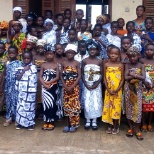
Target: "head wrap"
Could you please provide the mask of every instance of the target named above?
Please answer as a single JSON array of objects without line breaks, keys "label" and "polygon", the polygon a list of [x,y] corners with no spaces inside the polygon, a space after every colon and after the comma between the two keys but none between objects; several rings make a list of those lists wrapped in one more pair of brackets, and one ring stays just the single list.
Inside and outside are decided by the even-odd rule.
[{"label": "head wrap", "polygon": [[44,47],[46,43],[46,41],[42,39],[39,39],[37,42],[36,46],[43,46]]},{"label": "head wrap", "polygon": [[93,39],[89,39],[86,43],[87,43],[87,50],[91,49],[92,48],[98,49],[99,48],[99,44]]},{"label": "head wrap", "polygon": [[54,52],[55,50],[55,46],[52,44],[45,44],[44,48],[45,50],[45,52],[50,51],[50,52]]},{"label": "head wrap", "polygon": [[54,21],[48,18],[47,18],[44,23],[44,25],[45,27],[48,22],[49,22],[53,25],[54,25]]},{"label": "head wrap", "polygon": [[28,35],[26,42],[31,42],[35,44],[36,44],[38,39],[37,38],[37,37],[30,35]]},{"label": "head wrap", "polygon": [[20,7],[14,7],[13,9],[13,13],[16,11],[20,11],[22,14],[22,8]]},{"label": "head wrap", "polygon": [[65,54],[68,50],[72,50],[76,52],[77,54],[77,46],[73,44],[68,44],[65,49]]},{"label": "head wrap", "polygon": [[0,24],[0,29],[8,29],[9,25],[7,21],[1,21]]},{"label": "head wrap", "polygon": [[139,49],[135,46],[133,46],[129,48],[128,49],[126,53],[126,55],[135,55],[140,54],[140,53]]},{"label": "head wrap", "polygon": [[25,19],[30,19],[28,18],[35,20],[36,20],[37,16],[35,13],[31,12],[25,16]]}]

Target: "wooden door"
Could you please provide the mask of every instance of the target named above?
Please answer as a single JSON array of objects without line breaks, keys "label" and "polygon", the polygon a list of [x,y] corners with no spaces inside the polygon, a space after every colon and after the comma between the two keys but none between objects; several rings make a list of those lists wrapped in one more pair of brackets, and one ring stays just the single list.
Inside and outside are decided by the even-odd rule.
[{"label": "wooden door", "polygon": [[145,15],[145,17],[152,17],[154,20],[154,0],[143,0],[143,4],[146,8]]}]

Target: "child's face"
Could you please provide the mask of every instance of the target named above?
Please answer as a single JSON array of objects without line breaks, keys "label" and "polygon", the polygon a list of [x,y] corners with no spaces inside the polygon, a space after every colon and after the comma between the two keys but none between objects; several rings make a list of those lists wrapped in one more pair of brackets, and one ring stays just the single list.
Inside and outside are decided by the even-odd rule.
[{"label": "child's face", "polygon": [[31,33],[30,34],[36,37],[37,37],[37,29],[36,28],[32,28],[31,31]]},{"label": "child's face", "polygon": [[13,26],[13,30],[16,32],[20,32],[21,27],[20,24],[14,24]]},{"label": "child's face", "polygon": [[16,59],[18,55],[17,51],[15,49],[11,48],[8,50],[8,55],[11,61]]},{"label": "child's face", "polygon": [[128,57],[129,61],[133,64],[136,64],[137,63],[139,58],[139,54],[134,54],[132,55],[128,55]]},{"label": "child's face", "polygon": [[66,11],[65,14],[65,18],[67,18],[71,19],[71,12],[70,11]]},{"label": "child's face", "polygon": [[96,22],[98,23],[96,24],[101,24],[103,26],[105,23],[103,19],[101,18],[99,18]]},{"label": "child's face", "polygon": [[77,12],[76,10],[76,16],[77,20],[81,21],[84,16],[82,11],[78,10]]},{"label": "child's face", "polygon": [[112,25],[111,29],[113,34],[116,34],[118,29],[118,23],[117,25],[116,23]]},{"label": "child's face", "polygon": [[31,63],[32,59],[30,55],[31,54],[25,53],[23,56],[23,61],[25,65],[27,65]]},{"label": "child's face", "polygon": [[71,30],[70,32],[69,30],[68,36],[70,41],[75,41],[76,35],[75,31]]},{"label": "child's face", "polygon": [[37,50],[41,56],[42,55],[44,54],[44,47],[40,45],[38,47],[37,45]]},{"label": "child's face", "polygon": [[68,29],[70,25],[70,21],[67,19],[65,19],[63,24],[64,28],[64,29]]},{"label": "child's face", "polygon": [[28,26],[33,24],[33,19],[31,18],[27,18],[27,22]]},{"label": "child's face", "polygon": [[15,11],[14,12],[14,16],[16,19],[20,19],[21,15],[21,12],[17,10]]},{"label": "child's face", "polygon": [[145,26],[147,30],[151,30],[153,21],[150,19],[148,19],[147,21],[146,19]]},{"label": "child's face", "polygon": [[51,12],[46,12],[45,15],[45,19],[48,19],[46,18],[52,19],[52,15],[53,16]]},{"label": "child's face", "polygon": [[53,61],[54,57],[54,52],[48,51],[47,51],[45,55],[46,56],[46,60],[50,62],[51,61]]},{"label": "child's face", "polygon": [[53,26],[53,24],[49,22],[45,24],[47,25],[45,27],[47,31],[48,31],[52,30]]},{"label": "child's face", "polygon": [[95,31],[95,36],[100,36],[101,34],[101,29],[98,25],[98,27],[95,27],[94,33]]},{"label": "child's face", "polygon": [[127,49],[131,47],[132,44],[131,43],[130,39],[124,39],[122,42],[122,50],[123,48],[126,52],[127,50]]},{"label": "child's face", "polygon": [[133,24],[131,23],[130,22],[126,28],[128,32],[132,33],[133,32],[135,28]]},{"label": "child's face", "polygon": [[70,60],[74,59],[74,57],[76,53],[76,52],[72,50],[68,50],[66,53],[66,57]]},{"label": "child's face", "polygon": [[87,22],[85,21],[81,21],[81,25],[80,26],[82,31],[86,31],[86,30],[88,26]]},{"label": "child's face", "polygon": [[63,16],[58,16],[56,21],[57,21],[58,26],[59,25],[62,25],[64,20]]},{"label": "child's face", "polygon": [[97,55],[98,54],[98,50],[95,48],[90,48],[88,51],[89,55],[92,56],[92,57]]},{"label": "child's face", "polygon": [[5,45],[4,44],[0,44],[0,55],[3,55],[5,51]]},{"label": "child's face", "polygon": [[55,47],[55,51],[57,55],[62,55],[63,53],[63,46],[61,45],[56,45]]},{"label": "child's face", "polygon": [[34,44],[32,42],[28,42],[27,40],[26,45],[26,50],[28,51],[30,51],[34,48]]},{"label": "child's face", "polygon": [[120,56],[120,54],[118,50],[119,49],[114,48],[110,50],[109,55],[110,60],[116,62]]},{"label": "child's face", "polygon": [[119,28],[123,28],[125,24],[125,23],[124,19],[120,19],[119,18],[118,23]]},{"label": "child's face", "polygon": [[148,58],[150,58],[154,56],[154,45],[148,45],[146,48],[146,49],[145,53]]},{"label": "child's face", "polygon": [[86,52],[86,43],[80,43],[79,47],[79,51],[81,55],[84,55]]},{"label": "child's face", "polygon": [[38,17],[37,19],[37,23],[39,26],[43,26],[43,24],[44,22],[42,17]]},{"label": "child's face", "polygon": [[137,17],[142,17],[144,13],[144,9],[141,7],[139,7],[136,9],[136,13]]}]

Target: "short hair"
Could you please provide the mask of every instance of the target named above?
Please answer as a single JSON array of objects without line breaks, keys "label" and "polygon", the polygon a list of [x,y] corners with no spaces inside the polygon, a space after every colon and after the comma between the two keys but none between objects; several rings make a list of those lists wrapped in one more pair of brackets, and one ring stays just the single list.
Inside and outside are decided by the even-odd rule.
[{"label": "short hair", "polygon": [[145,50],[146,50],[149,45],[150,45],[154,46],[154,43],[148,43],[147,45],[146,43]]},{"label": "short hair", "polygon": [[118,22],[117,21],[113,21],[111,22],[111,26],[112,28],[114,24],[117,24],[118,26]]},{"label": "short hair", "polygon": [[64,15],[60,13],[58,13],[58,15],[57,13],[55,17],[56,19],[60,16],[64,18]]},{"label": "short hair", "polygon": [[45,14],[48,12],[52,14],[53,14],[52,11],[53,10],[45,10]]},{"label": "short hair", "polygon": [[76,10],[76,14],[78,11],[81,11],[83,15],[84,13],[85,12],[81,9],[77,9],[79,10]]},{"label": "short hair", "polygon": [[101,31],[102,29],[102,25],[100,24],[95,24],[94,29],[94,31],[96,27],[100,27]]},{"label": "short hair", "polygon": [[133,24],[134,27],[135,25],[136,24],[132,21],[128,21],[126,24],[126,26],[127,28],[129,24]]},{"label": "short hair", "polygon": [[88,21],[86,19],[82,19],[81,22],[84,21],[88,24]]},{"label": "short hair", "polygon": [[14,49],[17,54],[18,52],[18,48],[15,46],[11,45],[8,49],[8,53],[10,49]]},{"label": "short hair", "polygon": [[122,20],[126,21],[122,18],[118,18],[117,21],[117,22],[122,19]]},{"label": "short hair", "polygon": [[81,44],[85,44],[86,46],[86,41],[85,40],[82,40],[78,41],[78,48]]},{"label": "short hair", "polygon": [[42,18],[44,21],[44,17],[42,16],[38,16],[36,20],[38,20],[38,18]]},{"label": "short hair", "polygon": [[116,46],[112,46],[109,51],[109,54],[112,49],[117,49],[120,55],[120,48]]},{"label": "short hair", "polygon": [[67,13],[65,12],[70,12],[71,15],[72,13],[73,12],[69,9],[65,9],[64,12],[65,15]]},{"label": "short hair", "polygon": [[24,54],[29,54],[30,58],[33,59],[33,56],[32,52],[28,51],[23,51],[22,56],[23,58]]},{"label": "short hair", "polygon": [[33,28],[37,29],[35,28],[37,27],[33,25],[31,26],[27,26],[27,29],[28,33],[31,33]]},{"label": "short hair", "polygon": [[145,6],[141,5],[139,5],[138,7],[137,5],[136,11],[139,7],[143,8],[144,13],[146,9]]},{"label": "short hair", "polygon": [[76,34],[76,29],[74,28],[70,28],[72,29],[69,29],[68,34],[70,31],[74,31]]},{"label": "short hair", "polygon": [[147,20],[151,20],[153,23],[153,18],[151,17],[146,17],[145,22],[146,24]]},{"label": "short hair", "polygon": [[65,20],[69,20],[69,23],[71,23],[71,19],[70,19],[66,17],[66,18],[63,19]]},{"label": "short hair", "polygon": [[63,47],[63,45],[59,43],[56,43],[55,46],[56,49],[56,46],[61,45],[59,46]]},{"label": "short hair", "polygon": [[127,39],[131,41],[129,42],[133,42],[134,41],[130,38],[132,37],[127,36],[123,36],[121,39],[121,45],[123,41],[123,40]]},{"label": "short hair", "polygon": [[110,21],[111,16],[110,18],[110,14],[104,14]]}]

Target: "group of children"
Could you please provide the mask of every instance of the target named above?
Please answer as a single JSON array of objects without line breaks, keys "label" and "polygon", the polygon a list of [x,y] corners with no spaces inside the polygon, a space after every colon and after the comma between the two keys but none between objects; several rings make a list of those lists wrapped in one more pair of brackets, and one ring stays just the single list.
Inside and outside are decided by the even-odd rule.
[{"label": "group of children", "polygon": [[[124,25],[124,19],[120,18],[110,24],[109,19],[109,15],[101,15],[97,17],[96,24],[92,30],[86,19],[83,19],[83,10],[76,10],[77,23],[71,22],[71,11],[67,9],[61,14],[56,14],[56,24],[53,23],[51,11],[47,11],[45,15],[45,22],[44,18],[31,13],[26,16],[26,18],[21,20],[22,9],[19,7],[14,7],[14,20],[9,22],[9,26],[1,27],[0,58],[0,106],[5,100],[6,106],[6,119],[4,126],[9,126],[14,120],[16,123],[16,129],[21,129],[23,126],[29,130],[34,130],[36,110],[38,103],[42,103],[44,124],[42,130],[53,130],[55,127],[55,121],[65,116],[67,117],[66,125],[63,130],[64,133],[76,131],[80,124],[80,113],[84,111],[84,116],[86,120],[84,127],[88,131],[91,127],[94,131],[98,129],[97,120],[101,116],[103,122],[108,123],[108,127],[105,133],[112,134],[118,134],[120,125],[121,112],[125,113],[128,120],[129,129],[126,134],[127,137],[133,137],[134,134],[138,140],[144,140],[140,130],[153,132],[152,122],[154,107],[154,67],[154,41],[153,22],[152,18],[147,18],[143,24],[136,24],[140,21],[141,22],[145,8],[139,5],[136,10],[137,16],[136,20],[127,22],[126,27],[127,30],[123,29]],[[23,30],[25,23],[27,24],[27,29]],[[6,43],[4,41],[6,35]]]}]

